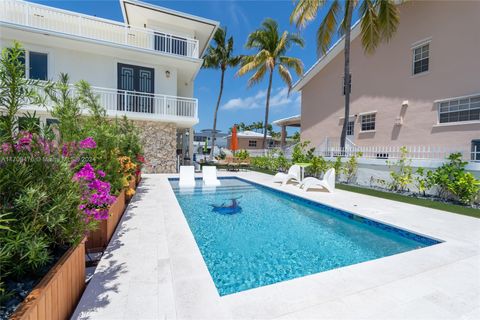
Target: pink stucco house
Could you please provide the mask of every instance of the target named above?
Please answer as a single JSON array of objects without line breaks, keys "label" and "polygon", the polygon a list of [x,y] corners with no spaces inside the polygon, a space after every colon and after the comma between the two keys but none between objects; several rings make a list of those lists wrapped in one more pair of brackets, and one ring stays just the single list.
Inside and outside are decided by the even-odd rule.
[{"label": "pink stucco house", "polygon": [[[351,67],[352,85],[350,120],[347,137],[357,146],[397,146],[410,145],[439,146],[447,148],[465,150],[467,155],[476,146],[480,152],[480,1],[412,1],[401,5],[400,25],[394,38],[379,47],[373,55],[364,54],[357,24],[352,31]],[[344,109],[344,98],[342,90],[343,64],[343,39],[325,55],[295,84],[294,89],[301,92],[302,101],[301,116],[301,139],[310,141],[315,146],[321,146],[326,140],[338,142],[342,129]],[[480,153],[471,152],[471,156],[480,160]]]}]

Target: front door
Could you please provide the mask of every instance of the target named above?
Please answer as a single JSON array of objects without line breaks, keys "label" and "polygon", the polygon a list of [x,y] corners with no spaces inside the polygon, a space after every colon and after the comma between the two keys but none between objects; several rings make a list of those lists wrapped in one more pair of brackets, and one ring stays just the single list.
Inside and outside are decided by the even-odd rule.
[{"label": "front door", "polygon": [[118,100],[117,109],[123,111],[135,112],[152,113],[155,111],[153,110],[154,104],[153,98],[154,88],[154,69],[150,68],[118,63],[117,76],[118,74]]}]

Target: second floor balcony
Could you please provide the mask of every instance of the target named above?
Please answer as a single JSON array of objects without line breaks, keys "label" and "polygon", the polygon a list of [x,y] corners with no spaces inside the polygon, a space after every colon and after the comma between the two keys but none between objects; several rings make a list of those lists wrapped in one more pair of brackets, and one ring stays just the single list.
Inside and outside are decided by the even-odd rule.
[{"label": "second floor balcony", "polygon": [[39,30],[46,30],[54,33],[79,37],[91,40],[147,50],[180,57],[199,58],[199,41],[183,36],[146,28],[138,28],[114,21],[86,15],[32,3],[15,0],[0,0],[0,22],[21,26]]},{"label": "second floor balcony", "polygon": [[[155,121],[175,123],[179,127],[190,127],[198,123],[198,100],[194,98],[190,98],[166,95],[146,93],[140,92],[98,87],[91,87],[93,93],[96,95],[101,106],[105,108],[108,116],[113,117],[120,117],[125,115],[132,120],[138,120]],[[36,111],[46,111],[44,107],[38,106],[29,106],[28,109]],[[76,93],[72,85],[73,94]],[[83,113],[88,114],[87,109]],[[48,100],[46,103],[48,109]]]}]

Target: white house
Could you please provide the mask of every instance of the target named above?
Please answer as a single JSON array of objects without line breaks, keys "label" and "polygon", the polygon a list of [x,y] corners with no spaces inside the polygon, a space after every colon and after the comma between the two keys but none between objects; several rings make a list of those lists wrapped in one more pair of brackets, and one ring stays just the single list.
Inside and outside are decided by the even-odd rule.
[{"label": "white house", "polygon": [[[26,77],[44,80],[57,80],[60,73],[67,73],[72,83],[82,80],[89,81],[111,117],[126,115],[136,122],[142,131],[145,145],[145,155],[148,162],[147,170],[159,172],[173,172],[180,161],[190,158],[193,138],[192,127],[198,123],[198,101],[194,97],[194,80],[202,65],[202,55],[219,24],[218,22],[134,0],[119,0],[124,22],[119,22],[23,1],[13,0],[1,0],[0,5],[0,44],[2,48],[10,46],[15,39],[26,49]],[[51,117],[46,109],[38,106],[29,106],[28,110],[35,110],[41,121],[48,122]]]}]

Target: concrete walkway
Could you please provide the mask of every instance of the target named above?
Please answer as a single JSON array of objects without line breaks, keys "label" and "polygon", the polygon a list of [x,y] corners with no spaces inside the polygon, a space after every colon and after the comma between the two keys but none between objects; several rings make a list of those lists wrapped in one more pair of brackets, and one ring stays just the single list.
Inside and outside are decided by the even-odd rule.
[{"label": "concrete walkway", "polygon": [[167,179],[169,175],[146,175],[122,220],[75,312],[72,319],[338,319],[480,319],[480,220],[464,216],[338,190],[333,194],[318,192],[306,193],[293,186],[280,187],[271,183],[271,176],[253,172],[234,173],[250,180],[369,217],[445,241],[438,245],[299,278],[226,296],[219,296],[184,216]]}]

